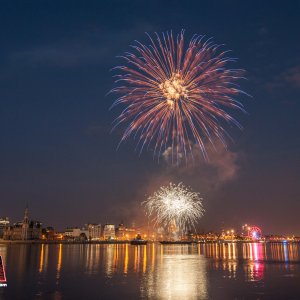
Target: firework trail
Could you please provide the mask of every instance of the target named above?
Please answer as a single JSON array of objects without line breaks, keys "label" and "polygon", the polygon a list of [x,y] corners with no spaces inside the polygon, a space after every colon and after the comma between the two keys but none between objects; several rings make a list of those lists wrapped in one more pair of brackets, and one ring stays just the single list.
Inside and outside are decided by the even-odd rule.
[{"label": "firework trail", "polygon": [[143,202],[150,217],[152,216],[156,224],[162,225],[167,229],[175,225],[176,228],[183,233],[195,226],[196,222],[203,216],[204,210],[202,204],[202,198],[200,198],[200,194],[192,191],[181,183],[177,185],[171,183],[167,186],[163,186],[145,201]]},{"label": "firework trail", "polygon": [[112,107],[122,104],[124,108],[120,115],[116,118],[113,129],[122,124],[127,124],[122,137],[120,143],[132,136],[137,140],[137,148],[142,152],[144,148],[151,148],[158,157],[170,146],[172,153],[172,161],[183,157],[187,158],[187,154],[191,153],[194,143],[200,149],[205,159],[207,158],[205,147],[206,142],[213,144],[213,139],[218,138],[226,147],[226,142],[229,136],[222,126],[229,123],[241,128],[240,124],[224,109],[238,109],[244,111],[241,103],[233,98],[242,92],[236,82],[242,78],[243,69],[227,69],[228,63],[237,60],[227,56],[228,51],[220,51],[220,45],[216,45],[211,39],[207,39],[203,36],[194,35],[186,47],[184,43],[184,30],[175,39],[170,31],[161,35],[156,34],[155,39],[148,35],[151,44],[147,46],[137,41],[132,47],[133,51],[121,57],[126,60],[126,65],[114,67],[120,73],[116,75],[116,86],[111,92],[121,95],[114,103]]}]

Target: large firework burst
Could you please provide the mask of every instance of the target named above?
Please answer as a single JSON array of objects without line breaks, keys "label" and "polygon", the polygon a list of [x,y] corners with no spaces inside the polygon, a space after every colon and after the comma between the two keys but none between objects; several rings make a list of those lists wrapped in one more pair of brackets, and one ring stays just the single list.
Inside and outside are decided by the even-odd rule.
[{"label": "large firework burst", "polygon": [[115,121],[114,128],[123,123],[127,124],[120,143],[132,136],[137,140],[137,147],[141,152],[145,147],[150,148],[159,156],[164,151],[169,148],[175,161],[191,152],[194,144],[198,146],[206,159],[205,143],[212,143],[216,136],[225,146],[228,135],[223,127],[224,124],[229,123],[241,127],[237,121],[225,110],[226,108],[243,110],[242,104],[233,98],[242,92],[236,83],[243,73],[242,69],[228,69],[228,63],[236,60],[227,56],[228,51],[220,51],[220,46],[215,44],[212,40],[198,35],[194,35],[186,47],[184,43],[184,30],[175,39],[171,33],[166,32],[154,39],[148,34],[151,44],[147,46],[137,41],[132,47],[133,51],[122,56],[126,61],[125,65],[113,68],[120,71],[115,82],[117,86],[110,92],[115,92],[121,95],[112,105],[124,104],[125,108]]},{"label": "large firework burst", "polygon": [[203,216],[204,210],[202,204],[202,198],[200,198],[200,194],[192,191],[181,183],[177,185],[171,183],[167,186],[163,186],[145,201],[143,203],[147,209],[148,215],[154,219],[155,223],[163,226],[168,229],[173,226],[183,233],[195,226],[196,222]]}]

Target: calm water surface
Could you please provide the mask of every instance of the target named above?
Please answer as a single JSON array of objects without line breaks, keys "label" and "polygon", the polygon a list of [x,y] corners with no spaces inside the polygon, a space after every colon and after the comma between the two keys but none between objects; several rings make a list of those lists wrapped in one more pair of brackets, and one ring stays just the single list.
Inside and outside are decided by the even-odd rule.
[{"label": "calm water surface", "polygon": [[264,244],[260,243],[227,244],[171,245],[162,245],[154,243],[146,246],[119,245],[79,244],[70,245],[66,244],[16,245],[0,245],[0,253],[3,257],[6,268],[8,288],[0,288],[0,299],[23,299],[122,299],[126,300],[139,299],[272,299],[300,299],[300,245],[291,243]]}]

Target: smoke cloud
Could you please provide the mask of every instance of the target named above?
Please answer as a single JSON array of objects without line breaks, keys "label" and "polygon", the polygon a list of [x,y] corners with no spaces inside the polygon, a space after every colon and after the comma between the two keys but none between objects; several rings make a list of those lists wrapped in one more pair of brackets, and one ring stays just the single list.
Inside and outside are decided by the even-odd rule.
[{"label": "smoke cloud", "polygon": [[236,178],[239,170],[238,161],[238,154],[235,152],[227,148],[219,141],[215,141],[213,145],[209,144],[206,147],[208,159],[206,161],[203,157],[197,144],[193,146],[193,156],[189,155],[186,160],[183,154],[179,155],[178,160],[175,165],[172,161],[172,157],[171,148],[166,149],[163,154],[164,164],[167,170],[165,176],[170,176],[178,180],[186,181],[192,185],[199,186],[207,192],[217,189],[224,184]]}]

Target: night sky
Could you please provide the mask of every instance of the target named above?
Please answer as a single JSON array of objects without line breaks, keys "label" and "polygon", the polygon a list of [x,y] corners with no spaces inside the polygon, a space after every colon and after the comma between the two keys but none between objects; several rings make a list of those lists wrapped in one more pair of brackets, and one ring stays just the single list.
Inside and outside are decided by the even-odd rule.
[{"label": "night sky", "polygon": [[[52,225],[59,230],[69,226],[81,226],[87,222],[142,223],[146,220],[140,204],[162,184],[183,182],[202,194],[206,213],[198,227],[206,231],[230,227],[240,228],[243,223],[259,225],[265,233],[292,233],[300,236],[300,154],[300,41],[299,37],[300,19],[300,1],[124,1],[1,1],[0,20],[0,140],[0,197],[1,201],[0,216],[9,216],[12,222],[21,220],[25,206],[29,204],[31,218],[41,220],[45,226]],[[216,43],[224,44],[238,60],[237,66],[245,69],[247,80],[240,84],[252,97],[239,97],[249,114],[234,114],[245,129],[227,128],[234,140],[227,151],[218,146],[216,152],[210,152],[210,162],[199,160],[194,163],[177,167],[153,159],[151,151],[139,155],[134,151],[135,142],[131,140],[116,150],[121,135],[120,131],[110,132],[112,122],[120,110],[108,111],[116,96],[105,96],[113,86],[111,68],[121,63],[117,56],[127,51],[134,40],[148,42],[145,32],[151,33],[172,30],[176,33],[185,28],[187,39],[196,33],[213,37]]]}]

